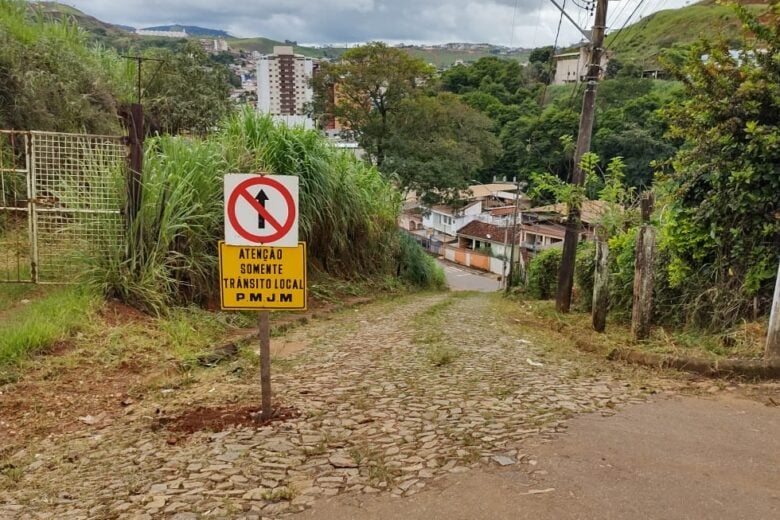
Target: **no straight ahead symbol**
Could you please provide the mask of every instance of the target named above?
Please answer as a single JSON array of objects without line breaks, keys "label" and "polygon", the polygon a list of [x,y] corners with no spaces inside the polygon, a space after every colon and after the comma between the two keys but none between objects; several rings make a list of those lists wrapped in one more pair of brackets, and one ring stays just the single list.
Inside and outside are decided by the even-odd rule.
[{"label": "no straight ahead symbol", "polygon": [[237,174],[226,174],[224,180],[225,192],[225,243],[229,245],[271,245],[279,247],[294,247],[298,245],[298,176],[280,176]]}]

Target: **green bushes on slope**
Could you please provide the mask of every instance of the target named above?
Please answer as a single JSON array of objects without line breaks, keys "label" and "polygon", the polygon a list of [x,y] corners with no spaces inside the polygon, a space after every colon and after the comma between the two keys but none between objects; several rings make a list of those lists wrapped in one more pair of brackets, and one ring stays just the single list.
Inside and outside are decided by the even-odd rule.
[{"label": "green bushes on slope", "polygon": [[68,21],[49,23],[41,16],[31,18],[27,3],[16,0],[0,0],[0,127],[8,128],[62,131],[83,131],[100,134],[115,133],[119,128],[114,83],[111,71],[105,69],[101,52],[88,49],[83,31]]}]

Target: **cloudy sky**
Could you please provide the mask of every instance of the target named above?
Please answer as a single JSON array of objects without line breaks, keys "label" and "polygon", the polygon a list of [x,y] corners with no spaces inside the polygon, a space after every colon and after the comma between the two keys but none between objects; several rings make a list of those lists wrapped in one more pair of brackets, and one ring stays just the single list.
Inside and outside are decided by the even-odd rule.
[{"label": "cloudy sky", "polygon": [[[482,42],[523,47],[532,47],[553,44],[560,14],[549,0],[118,0],[64,0],[64,2],[104,21],[140,27],[178,23],[226,30],[233,35],[242,37],[263,36],[279,40],[286,39],[315,44],[340,44],[382,40],[394,43],[404,42],[412,43]],[[657,10],[685,5],[692,0],[611,0],[609,4],[608,29],[618,29],[637,5],[642,2],[632,21]],[[592,26],[592,17],[582,8],[589,0],[566,0],[566,12],[583,27]],[[579,32],[565,18],[562,25],[560,42],[566,44],[579,41]]]}]

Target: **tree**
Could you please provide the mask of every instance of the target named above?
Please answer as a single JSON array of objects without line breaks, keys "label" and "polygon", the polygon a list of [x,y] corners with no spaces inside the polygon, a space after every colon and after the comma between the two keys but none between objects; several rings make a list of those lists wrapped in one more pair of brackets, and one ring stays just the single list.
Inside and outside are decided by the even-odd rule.
[{"label": "tree", "polygon": [[[684,141],[684,145],[672,160],[671,168],[657,180],[665,196],[663,200],[668,209],[661,234],[672,258],[668,265],[669,281],[683,292],[689,321],[723,328],[753,313],[754,302],[768,307],[780,243],[780,91],[780,26],[777,15],[770,24],[763,24],[746,9],[737,5],[736,11],[752,35],[745,41],[738,57],[731,56],[728,42],[702,42],[695,44],[680,67],[669,64],[672,73],[683,83],[687,97],[666,111],[671,135]],[[775,15],[780,14],[780,8],[774,5]]]},{"label": "tree", "polygon": [[204,134],[214,128],[231,110],[230,96],[230,72],[225,66],[213,62],[200,46],[189,42],[178,52],[163,50],[149,51],[148,55],[162,61],[159,66],[149,65],[147,71],[151,68],[143,94],[145,107],[153,130],[175,134],[185,132]]},{"label": "tree", "polygon": [[529,63],[540,63],[546,65],[548,64],[553,55],[554,50],[552,46],[546,46],[533,49],[530,54],[528,59]]},{"label": "tree", "polygon": [[[418,59],[412,57],[401,49],[389,47],[381,42],[373,42],[344,52],[341,62],[323,64],[313,82],[316,91],[315,110],[318,114],[337,118],[343,122],[369,156],[381,169],[387,150],[387,141],[391,133],[391,117],[399,112],[405,99],[416,97],[433,76],[434,69]],[[332,89],[336,89],[337,95],[331,95]]]},{"label": "tree", "polygon": [[440,93],[436,96],[409,97],[403,101],[392,121],[392,135],[387,142],[387,154],[382,169],[396,175],[403,190],[416,192],[428,203],[457,199],[459,195],[472,181],[480,170],[490,165],[499,152],[499,142],[491,132],[492,122],[488,117],[464,104],[456,95],[449,93]]}]

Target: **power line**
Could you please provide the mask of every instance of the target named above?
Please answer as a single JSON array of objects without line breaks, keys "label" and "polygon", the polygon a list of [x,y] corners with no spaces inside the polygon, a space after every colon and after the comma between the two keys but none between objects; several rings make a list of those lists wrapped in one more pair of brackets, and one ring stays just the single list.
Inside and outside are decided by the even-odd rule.
[{"label": "power line", "polygon": [[557,48],[565,9],[567,0],[563,0],[563,5],[560,11],[560,15],[555,38],[553,46],[548,63],[548,77],[543,89],[540,101],[540,105],[543,105],[546,97],[547,88],[552,80],[554,58]]},{"label": "power line", "polygon": [[511,27],[510,44],[510,48],[512,48],[514,43],[515,24],[516,18],[517,9],[519,1],[520,0],[515,0],[513,11]]},{"label": "power line", "polygon": [[620,9],[615,12],[612,17],[611,21],[608,22],[607,26],[610,27],[618,20],[620,19],[622,15],[629,3],[630,2],[626,1],[620,6]]},{"label": "power line", "polygon": [[640,8],[644,5],[643,13],[645,12],[650,3],[645,4],[645,0],[639,0],[636,6],[629,16],[624,22],[614,37],[609,45],[607,45],[605,50],[613,49],[616,47],[621,35],[623,31],[629,24],[634,16]]},{"label": "power line", "polygon": [[[633,42],[637,38],[641,31],[634,31],[633,35],[624,43],[625,48],[626,47]],[[648,2],[638,15],[637,21],[643,19],[650,5]],[[658,11],[665,5],[668,0],[660,0],[660,2],[654,11]],[[613,45],[614,47],[614,40]]]}]

